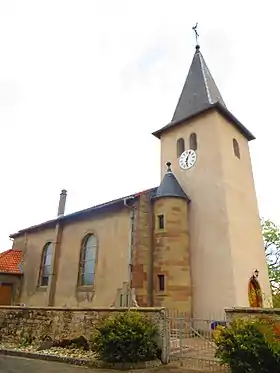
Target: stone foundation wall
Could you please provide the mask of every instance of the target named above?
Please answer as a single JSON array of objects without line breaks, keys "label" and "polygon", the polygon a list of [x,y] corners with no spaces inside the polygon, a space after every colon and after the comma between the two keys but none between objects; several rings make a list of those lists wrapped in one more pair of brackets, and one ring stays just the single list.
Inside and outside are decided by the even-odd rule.
[{"label": "stone foundation wall", "polygon": [[226,309],[225,311],[227,320],[230,322],[236,318],[261,317],[266,316],[272,318],[276,320],[280,320],[280,309],[276,308],[232,308],[230,309]]},{"label": "stone foundation wall", "polygon": [[[108,316],[113,313],[127,312],[129,309],[121,308],[102,308],[80,309],[23,307],[6,307],[0,306],[0,341],[5,342],[15,342],[20,343],[27,337],[33,337],[36,341],[40,341],[49,336],[52,340],[59,339],[77,337],[83,335],[86,339],[90,339],[97,323],[104,317]],[[168,320],[165,308],[137,308],[136,310],[150,317],[157,326],[159,334],[158,343],[162,351],[162,358],[163,362],[168,362],[169,348]]]}]

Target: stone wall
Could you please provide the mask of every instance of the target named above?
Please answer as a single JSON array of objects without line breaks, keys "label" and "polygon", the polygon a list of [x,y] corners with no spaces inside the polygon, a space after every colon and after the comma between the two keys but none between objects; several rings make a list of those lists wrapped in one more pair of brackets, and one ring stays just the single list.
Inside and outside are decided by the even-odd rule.
[{"label": "stone wall", "polygon": [[228,320],[230,322],[236,318],[260,317],[266,316],[275,319],[280,319],[280,309],[278,308],[247,308],[243,307],[245,308],[237,308],[225,309],[227,321]]},{"label": "stone wall", "polygon": [[[27,337],[32,337],[37,341],[41,341],[48,336],[52,339],[57,339],[70,338],[83,335],[86,339],[90,339],[97,323],[104,317],[108,316],[113,313],[127,312],[129,309],[121,308],[102,308],[68,309],[64,308],[8,307],[0,306],[0,340],[3,342],[15,342],[20,343]],[[162,361],[167,363],[169,354],[169,335],[168,320],[165,308],[137,308],[136,310],[150,317],[157,326],[159,334],[158,343],[162,351]]]},{"label": "stone wall", "polygon": [[[154,229],[154,253],[153,257],[154,261],[154,288],[154,306],[166,307],[168,309],[176,309],[177,311],[184,312],[185,316],[191,317],[192,307],[192,288],[190,270],[189,239],[188,224],[188,210],[187,201],[183,199],[169,197],[156,199],[154,203],[155,224]],[[159,289],[158,275],[164,275],[164,289]],[[164,215],[164,226],[162,230],[158,224],[158,215]]]},{"label": "stone wall", "polygon": [[153,306],[153,302],[152,285],[153,287],[152,268],[152,213],[149,194],[145,193],[140,196],[137,206],[134,224],[133,241],[134,241],[132,253],[132,288],[134,288],[136,292],[136,298],[139,306],[142,307]]}]

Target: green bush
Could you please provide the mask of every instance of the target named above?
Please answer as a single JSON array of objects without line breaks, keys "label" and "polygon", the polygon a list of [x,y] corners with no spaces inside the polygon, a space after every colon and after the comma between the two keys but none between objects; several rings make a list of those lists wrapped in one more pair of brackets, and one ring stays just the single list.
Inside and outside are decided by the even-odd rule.
[{"label": "green bush", "polygon": [[222,362],[230,366],[232,373],[280,373],[280,338],[278,334],[279,329],[276,323],[270,320],[262,318],[263,319],[236,319],[228,326],[223,328],[219,328],[215,335],[215,340],[217,348],[216,357],[220,358]]},{"label": "green bush", "polygon": [[92,348],[98,355],[102,361],[111,362],[134,362],[153,360],[158,356],[159,350],[156,342],[157,330],[149,318],[136,311],[127,311],[116,315],[112,315],[105,319],[103,319],[97,327],[93,336],[92,343]]}]

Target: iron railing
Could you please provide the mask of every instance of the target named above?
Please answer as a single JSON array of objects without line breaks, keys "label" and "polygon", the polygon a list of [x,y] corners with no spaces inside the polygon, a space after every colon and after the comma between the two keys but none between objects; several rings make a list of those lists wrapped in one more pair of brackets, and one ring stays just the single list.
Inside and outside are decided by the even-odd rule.
[{"label": "iron railing", "polygon": [[224,314],[206,319],[192,318],[186,314],[175,310],[169,310],[168,313],[169,321],[170,343],[170,358],[173,360],[180,360],[181,364],[185,365],[192,369],[201,369],[213,371],[227,371],[226,367],[222,367],[219,360],[215,357],[216,349],[214,339],[215,328],[216,329],[218,325],[226,325],[226,319]]}]

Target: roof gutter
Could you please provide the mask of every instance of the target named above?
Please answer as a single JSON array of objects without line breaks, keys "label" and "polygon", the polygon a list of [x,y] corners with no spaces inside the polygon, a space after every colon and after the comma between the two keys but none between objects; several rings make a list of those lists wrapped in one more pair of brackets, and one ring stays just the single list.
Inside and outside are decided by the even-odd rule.
[{"label": "roof gutter", "polygon": [[176,121],[172,122],[171,122],[160,129],[153,132],[152,135],[160,139],[162,133],[184,122],[188,121],[197,116],[207,112],[214,108],[215,108],[219,111],[221,115],[225,116],[247,139],[249,141],[254,140],[255,136],[233,115],[229,110],[225,108],[219,103],[213,103],[215,104],[208,105],[204,107],[200,110],[188,116]]},{"label": "roof gutter", "polygon": [[47,221],[43,223],[26,228],[19,231],[8,236],[13,239],[22,235],[26,232],[33,232],[40,229],[55,228],[58,221],[62,222],[68,222],[76,220],[86,218],[87,214],[96,213],[105,209],[110,209],[116,206],[123,206],[122,204],[124,200],[128,201],[131,197],[136,198],[137,194],[135,195],[121,198],[105,203],[98,205],[66,215],[64,215],[58,218]]},{"label": "roof gutter", "polygon": [[0,275],[4,275],[19,276],[19,277],[24,275],[22,274],[24,273],[18,273],[10,272],[0,271]]}]

